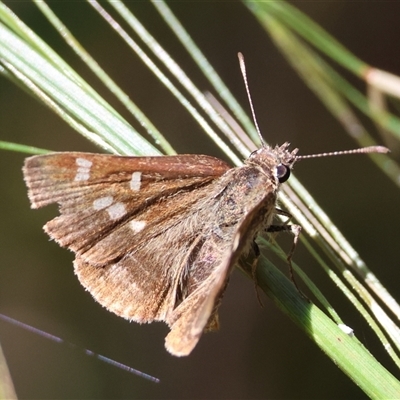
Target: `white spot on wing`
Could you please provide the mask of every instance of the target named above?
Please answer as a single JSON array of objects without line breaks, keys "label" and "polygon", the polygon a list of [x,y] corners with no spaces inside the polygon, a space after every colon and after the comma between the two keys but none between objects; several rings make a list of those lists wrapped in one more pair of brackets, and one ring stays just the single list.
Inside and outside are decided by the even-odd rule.
[{"label": "white spot on wing", "polygon": [[101,210],[105,208],[110,206],[113,202],[113,197],[111,196],[105,196],[107,197],[102,197],[97,199],[93,201],[93,208],[96,210]]},{"label": "white spot on wing", "polygon": [[76,164],[80,167],[89,168],[91,167],[93,163],[89,160],[82,158],[77,158],[76,160]]},{"label": "white spot on wing", "polygon": [[93,163],[90,161],[83,158],[78,158],[75,160],[78,167],[76,175],[74,179],[74,181],[85,181],[89,179],[90,177],[90,170]]},{"label": "white spot on wing", "polygon": [[107,211],[111,219],[114,220],[118,219],[122,217],[126,214],[126,208],[124,204],[119,202],[119,203],[112,204],[112,205],[107,208]]},{"label": "white spot on wing", "polygon": [[132,177],[130,183],[130,188],[134,191],[139,191],[141,186],[141,177],[142,173],[140,172],[134,172],[132,175]]},{"label": "white spot on wing", "polygon": [[133,220],[129,223],[130,227],[134,233],[137,233],[141,231],[145,228],[146,224],[146,222],[142,220]]}]

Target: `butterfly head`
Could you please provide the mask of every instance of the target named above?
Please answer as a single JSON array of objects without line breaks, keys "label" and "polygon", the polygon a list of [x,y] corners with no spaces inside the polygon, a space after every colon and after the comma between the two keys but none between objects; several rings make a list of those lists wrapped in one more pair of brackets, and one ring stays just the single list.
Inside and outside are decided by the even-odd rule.
[{"label": "butterfly head", "polygon": [[285,182],[290,176],[292,167],[296,160],[297,148],[291,151],[288,150],[290,143],[286,142],[283,145],[272,148],[266,145],[263,146],[251,154],[247,162],[254,165],[255,164],[261,167],[268,175],[272,171],[273,175],[278,182],[281,183]]}]

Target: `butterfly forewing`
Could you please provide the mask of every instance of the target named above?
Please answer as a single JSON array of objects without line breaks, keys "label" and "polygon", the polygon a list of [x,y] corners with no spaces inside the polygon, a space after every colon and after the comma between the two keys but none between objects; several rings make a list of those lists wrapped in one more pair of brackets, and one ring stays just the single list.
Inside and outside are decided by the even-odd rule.
[{"label": "butterfly forewing", "polygon": [[[38,208],[51,203],[59,203],[61,215],[46,224],[45,229],[53,239],[76,253],[75,271],[81,282],[102,305],[119,315],[138,322],[165,321],[172,329],[166,340],[166,347],[174,355],[185,355],[190,353],[205,328],[214,329],[218,327],[217,309],[231,269],[241,253],[263,225],[269,224],[273,214],[278,182],[254,163],[254,159],[246,166],[232,169],[223,161],[207,156],[191,155],[160,157],[126,157],[80,153],[58,153],[26,159],[24,173],[32,206]],[[272,164],[277,162],[271,153]]]},{"label": "butterfly forewing", "polygon": [[[61,216],[49,222],[46,226],[46,231],[63,246],[71,248],[75,252],[83,252],[97,242],[99,238],[105,236],[130,219],[141,214],[143,210],[162,199],[180,191],[187,191],[206,184],[226,171],[230,166],[217,159],[205,156],[147,157],[123,157],[82,153],[64,153],[32,157],[25,162],[24,172],[29,190],[29,196],[33,207],[37,208],[56,202],[60,204]],[[143,220],[139,218],[137,229],[142,228]],[[147,218],[147,222],[154,221],[154,218]]]},{"label": "butterfly forewing", "polygon": [[197,155],[188,155],[153,157],[128,157],[87,153],[71,152],[67,153],[56,153],[40,156],[35,156],[25,159],[24,176],[29,190],[28,194],[33,208],[38,208],[56,202],[65,202],[70,199],[74,205],[76,200],[82,191],[86,192],[89,186],[128,183],[131,193],[138,192],[147,181],[159,181],[164,183],[165,191],[169,187],[164,182],[171,181],[178,181],[193,178],[214,178],[220,176],[230,168],[228,164],[214,157]]}]

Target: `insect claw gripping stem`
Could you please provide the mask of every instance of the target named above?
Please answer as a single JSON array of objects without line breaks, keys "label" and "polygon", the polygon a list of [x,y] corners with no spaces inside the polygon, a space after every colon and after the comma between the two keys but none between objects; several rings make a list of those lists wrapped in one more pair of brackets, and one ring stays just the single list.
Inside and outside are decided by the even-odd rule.
[{"label": "insect claw gripping stem", "polygon": [[[301,226],[294,224],[292,225],[272,225],[267,228],[267,233],[282,232],[291,232],[294,236],[293,243],[290,251],[287,256],[287,261],[289,265],[289,270],[290,278],[293,283],[298,291],[304,298],[308,300],[308,299],[302,292],[298,286],[294,276],[294,272],[292,264],[292,258],[295,250],[297,246],[301,231]],[[286,216],[286,213],[282,214]]]}]

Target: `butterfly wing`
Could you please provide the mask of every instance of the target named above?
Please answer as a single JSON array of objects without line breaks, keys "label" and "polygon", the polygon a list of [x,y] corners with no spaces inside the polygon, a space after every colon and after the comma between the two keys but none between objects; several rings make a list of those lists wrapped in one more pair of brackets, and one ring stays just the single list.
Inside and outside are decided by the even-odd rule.
[{"label": "butterfly wing", "polygon": [[208,185],[230,168],[226,163],[213,157],[193,155],[184,155],[168,157],[123,157],[81,153],[60,153],[28,158],[25,163],[24,174],[32,207],[37,208],[53,203],[59,203],[61,215],[45,225],[45,231],[61,245],[76,252],[75,269],[81,282],[103,306],[126,318],[140,322],[149,322],[155,320],[166,320],[176,304],[178,286],[182,283],[183,270],[187,267],[196,246],[192,243],[202,239],[198,225],[199,219],[189,217],[195,204],[206,195]]},{"label": "butterfly wing", "polygon": [[[59,203],[61,215],[45,225],[45,231],[61,245],[69,248],[78,254],[85,253],[102,238],[131,219],[136,219],[151,206],[176,193],[189,192],[198,187],[204,186],[225,172],[229,167],[226,163],[213,157],[192,155],[164,157],[124,157],[83,153],[57,153],[48,155],[31,157],[26,160],[24,168],[24,175],[29,190],[28,194],[33,208],[38,208],[53,203]],[[159,225],[162,220],[167,220],[175,210],[162,210],[154,221]],[[104,254],[102,258],[97,254],[96,264],[107,263],[113,254]],[[110,249],[114,253],[121,252],[126,248],[121,244],[122,248]],[[136,225],[136,229],[140,229],[144,218]],[[90,258],[90,253],[85,256]]]},{"label": "butterfly wing", "polygon": [[165,321],[172,329],[166,340],[166,348],[174,355],[186,355],[193,349],[206,325],[212,328],[217,326],[216,309],[228,278],[229,271],[242,250],[247,237],[253,237],[258,226],[265,198],[261,193],[254,197],[253,184],[270,185],[259,173],[253,174],[250,184],[239,176],[245,168],[231,169],[222,161],[208,156],[124,157],[76,153],[60,153],[51,155],[31,157],[25,163],[24,172],[32,205],[35,209],[54,202],[59,203],[61,215],[46,224],[45,229],[58,243],[76,252],[75,271],[81,282],[102,305],[119,315],[138,322]]}]

